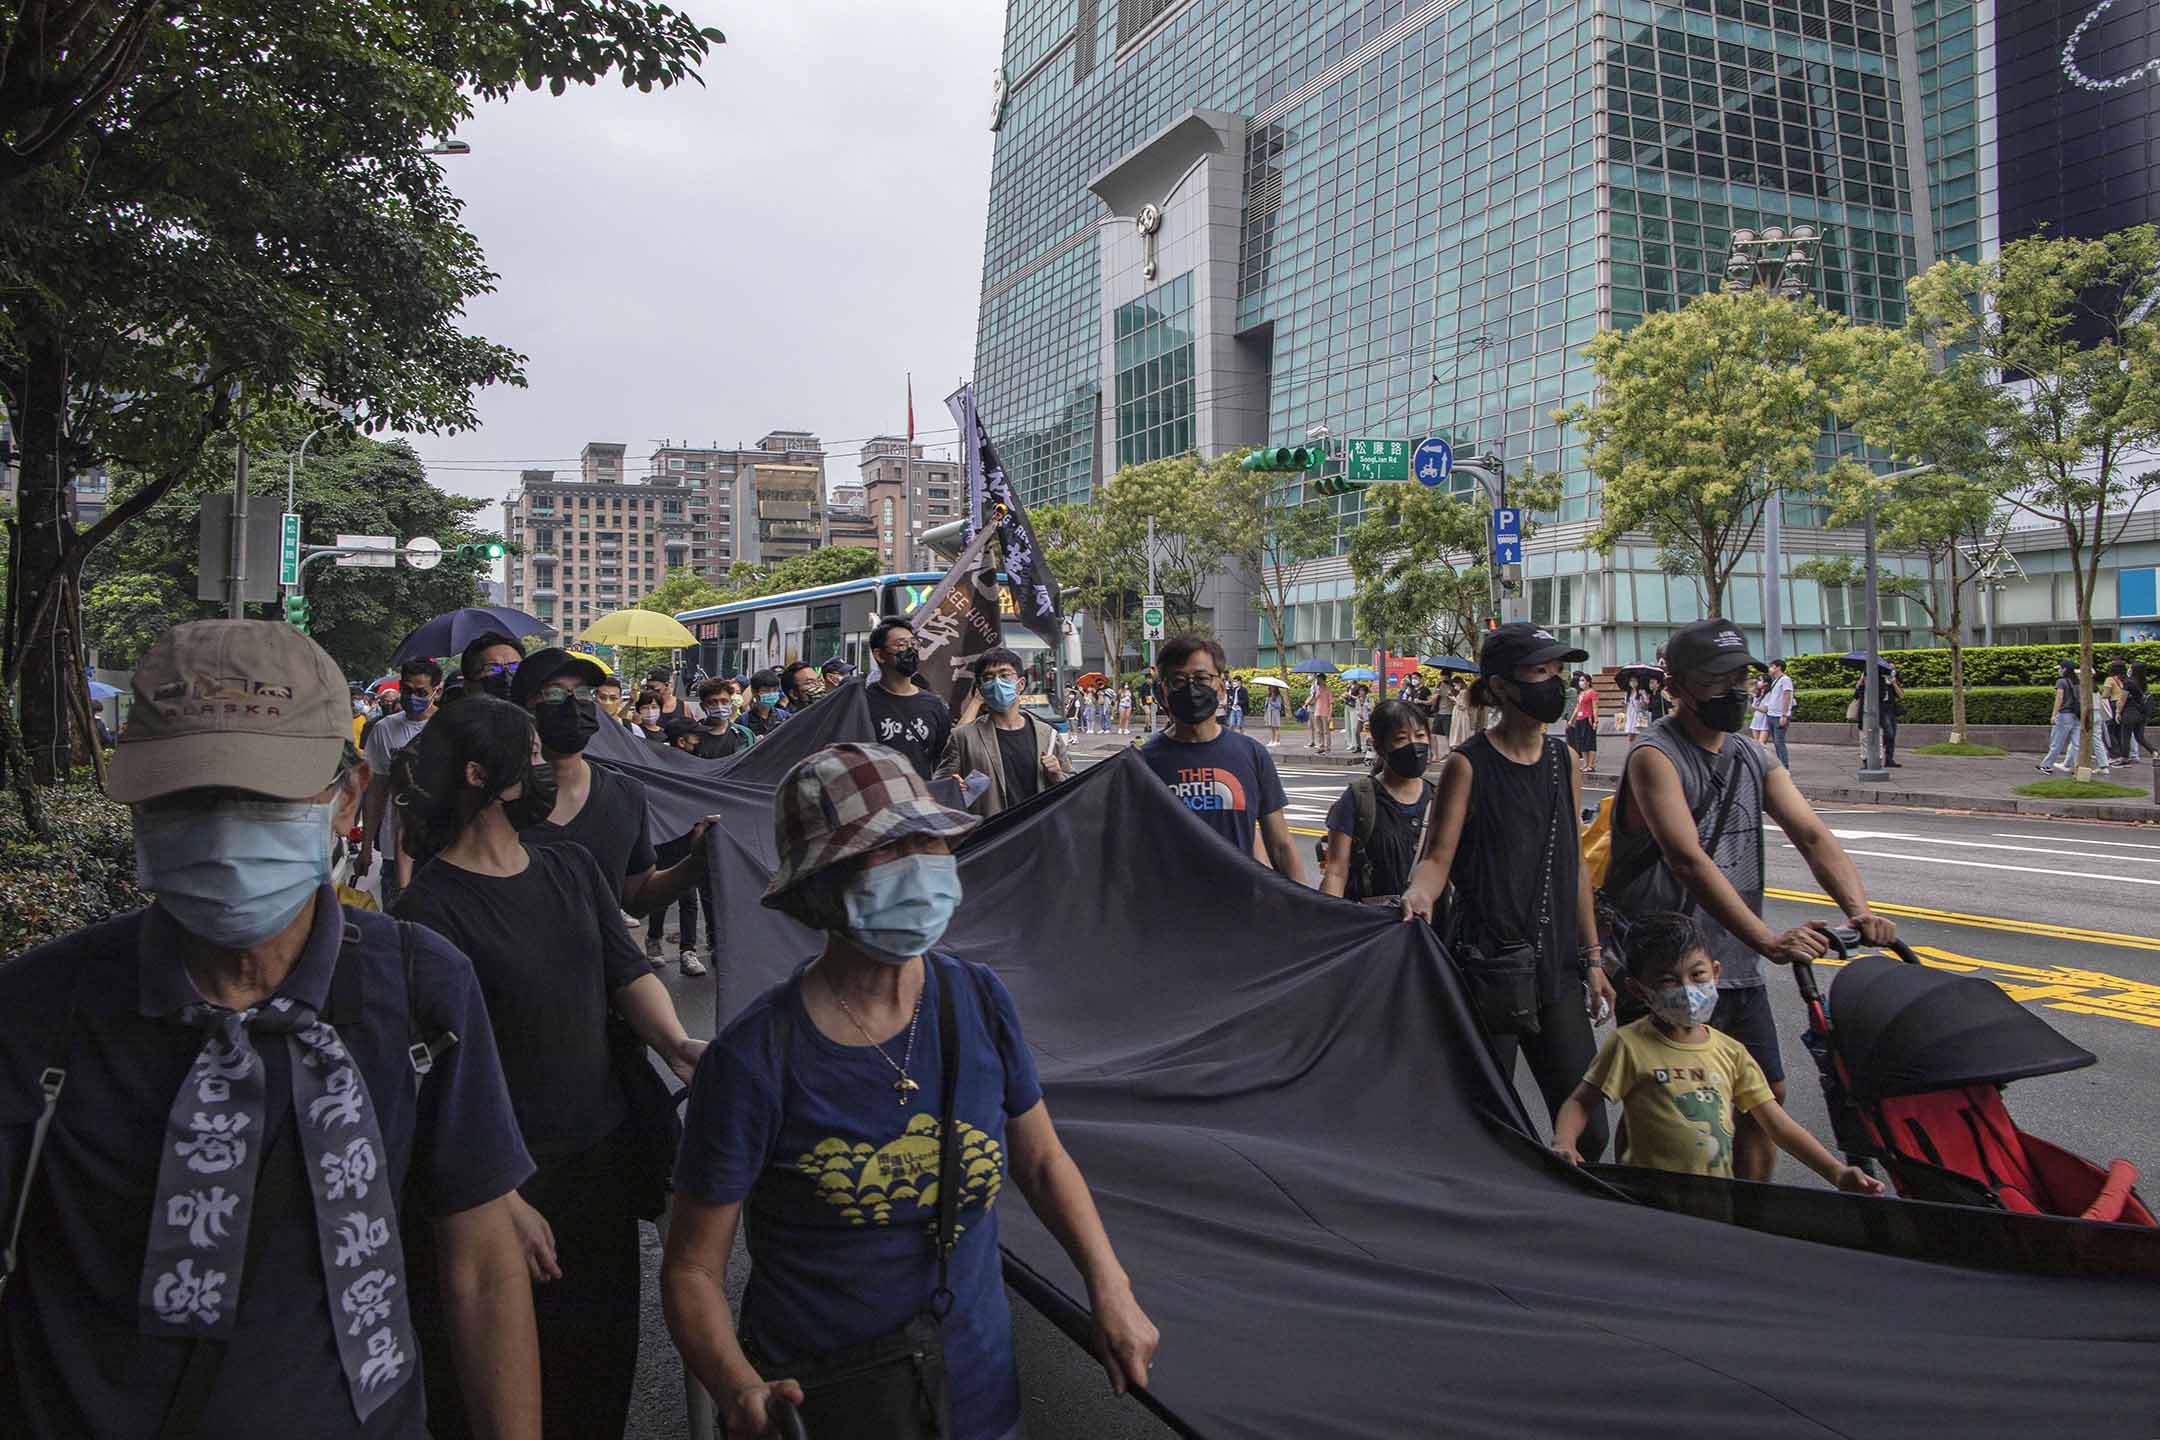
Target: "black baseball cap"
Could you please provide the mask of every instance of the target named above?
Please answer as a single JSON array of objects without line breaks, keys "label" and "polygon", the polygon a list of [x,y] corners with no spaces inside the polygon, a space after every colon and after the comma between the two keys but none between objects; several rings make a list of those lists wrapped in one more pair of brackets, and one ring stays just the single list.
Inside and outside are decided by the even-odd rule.
[{"label": "black baseball cap", "polygon": [[843,677],[851,676],[856,673],[856,667],[843,658],[835,657],[824,662],[820,670],[820,674],[837,674]]},{"label": "black baseball cap", "polygon": [[1692,623],[1672,632],[1662,652],[1667,675],[1675,676],[1698,672],[1721,675],[1750,666],[1762,668],[1762,664],[1749,653],[1744,635],[1731,621],[1719,617]]},{"label": "black baseball cap", "polygon": [[548,682],[567,672],[576,674],[593,687],[610,678],[603,668],[591,660],[555,646],[537,651],[523,659],[512,681],[509,699],[521,707],[528,706]]},{"label": "black baseball cap", "polygon": [[1510,676],[1519,667],[1557,659],[1573,661],[1587,661],[1588,653],[1560,640],[1549,631],[1528,622],[1513,622],[1496,627],[1485,636],[1480,653],[1480,674],[1484,677]]},{"label": "black baseball cap", "polygon": [[663,735],[666,740],[671,742],[687,736],[701,736],[706,733],[705,728],[700,720],[694,720],[687,717],[678,717],[664,722]]}]

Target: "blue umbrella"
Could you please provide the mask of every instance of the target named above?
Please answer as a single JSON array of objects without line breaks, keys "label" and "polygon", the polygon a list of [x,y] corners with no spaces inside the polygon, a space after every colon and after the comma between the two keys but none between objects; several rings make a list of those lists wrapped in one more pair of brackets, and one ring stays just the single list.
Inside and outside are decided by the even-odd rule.
[{"label": "blue umbrella", "polygon": [[1378,673],[1370,668],[1366,667],[1356,667],[1351,669],[1340,672],[1340,678],[1353,681],[1371,681],[1379,678]]},{"label": "blue umbrella", "polygon": [[118,688],[105,683],[92,680],[88,684],[88,690],[90,697],[95,701],[101,702],[115,697],[122,693]]},{"label": "blue umbrella", "polygon": [[1338,668],[1331,662],[1319,659],[1312,659],[1291,667],[1291,673],[1335,676]]},{"label": "blue umbrella", "polygon": [[407,660],[459,654],[473,640],[491,631],[519,639],[529,635],[552,635],[554,626],[521,611],[507,607],[466,607],[431,618],[401,640],[391,662],[397,665]]},{"label": "blue umbrella", "polygon": [[1452,655],[1436,657],[1422,657],[1420,662],[1423,666],[1446,672],[1469,674],[1479,673],[1477,663]]}]

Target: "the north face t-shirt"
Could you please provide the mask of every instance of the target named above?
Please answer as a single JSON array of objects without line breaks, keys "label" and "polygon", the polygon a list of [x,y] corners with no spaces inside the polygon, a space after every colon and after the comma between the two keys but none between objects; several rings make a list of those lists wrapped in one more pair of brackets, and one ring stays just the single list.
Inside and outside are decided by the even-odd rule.
[{"label": "the north face t-shirt", "polygon": [[1624,1109],[1628,1125],[1622,1163],[1673,1172],[1731,1178],[1735,1110],[1744,1115],[1774,1097],[1760,1067],[1741,1042],[1713,1029],[1702,1043],[1684,1044],[1660,1032],[1650,1017],[1619,1027],[1604,1045],[1583,1079]]},{"label": "the north face t-shirt", "polygon": [[1283,809],[1288,801],[1273,760],[1262,744],[1238,732],[1224,731],[1211,741],[1192,743],[1178,741],[1163,731],[1140,748],[1144,762],[1194,814],[1245,854],[1252,855],[1258,821]]}]

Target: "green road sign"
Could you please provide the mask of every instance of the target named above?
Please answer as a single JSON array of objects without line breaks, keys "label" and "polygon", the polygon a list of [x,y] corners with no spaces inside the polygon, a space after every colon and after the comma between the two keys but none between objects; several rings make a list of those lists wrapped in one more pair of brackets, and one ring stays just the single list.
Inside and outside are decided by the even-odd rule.
[{"label": "green road sign", "polygon": [[1143,597],[1142,617],[1144,629],[1144,638],[1149,641],[1163,640],[1166,620],[1166,610],[1162,596],[1149,595]]},{"label": "green road sign", "polygon": [[288,512],[282,515],[280,554],[280,586],[295,587],[300,583],[301,545],[301,515]]},{"label": "green road sign", "polygon": [[1411,464],[1414,447],[1411,441],[1402,439],[1358,438],[1349,441],[1346,452],[1345,478],[1352,481],[1372,483],[1409,483],[1412,479]]}]

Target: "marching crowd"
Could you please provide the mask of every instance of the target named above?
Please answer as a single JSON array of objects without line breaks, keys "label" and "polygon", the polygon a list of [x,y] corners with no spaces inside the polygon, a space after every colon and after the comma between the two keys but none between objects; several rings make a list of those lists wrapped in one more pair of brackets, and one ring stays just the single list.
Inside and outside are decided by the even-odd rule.
[{"label": "marching crowd", "polygon": [[[655,673],[633,695],[589,657],[482,636],[445,671],[415,660],[380,701],[352,694],[326,654],[288,625],[219,619],[176,626],[142,659],[109,790],[134,810],[139,878],[156,903],[53,942],[0,967],[0,1195],[9,1201],[0,1323],[0,1433],[32,1435],[620,1436],[638,1359],[639,1221],[668,1213],[661,1293],[673,1341],[736,1435],[768,1434],[792,1406],[818,1435],[1018,1437],[1019,1393],[993,1206],[1008,1179],[1069,1253],[1089,1292],[1097,1354],[1115,1390],[1145,1386],[1159,1341],[1046,1108],[1018,1009],[992,969],[938,949],[963,892],[953,846],[980,822],[1072,778],[1064,735],[1021,706],[1025,664],[1003,648],[974,657],[975,697],[959,718],[923,685],[908,623],[878,624],[863,694],[875,743],[829,744],[789,770],[772,802],[778,866],[762,900],[824,936],[817,957],[743,1009],[711,1043],[689,1036],[656,970],[664,914],[678,910],[684,971],[698,974],[697,917],[715,938],[704,851],[715,816],[656,848],[639,780],[584,756],[602,726],[709,757],[752,745],[853,677],[843,661],[698,682],[688,698]],[[1498,1063],[1527,1063],[1565,1160],[1597,1159],[1615,1102],[1628,1163],[1763,1180],[1780,1146],[1844,1189],[1879,1190],[1790,1121],[1763,966],[1826,953],[1820,925],[1774,930],[1762,917],[1764,819],[1776,824],[1871,944],[1895,934],[1772,750],[1743,742],[1753,661],[1732,625],[1710,620],[1675,631],[1664,652],[1666,713],[1641,727],[1611,816],[1612,867],[1597,887],[1580,853],[1582,771],[1549,729],[1572,711],[1566,667],[1586,656],[1529,624],[1491,631],[1468,684],[1351,703],[1356,737],[1374,758],[1329,813],[1320,889],[1437,927]],[[1252,696],[1211,638],[1166,641],[1149,676],[1106,707],[1111,725],[1161,709],[1138,756],[1193,816],[1241,854],[1306,884],[1269,747],[1246,732]],[[337,851],[357,826],[355,877],[381,861],[376,901],[338,884]],[[724,1288],[738,1229],[753,1267],[738,1317]],[[662,1069],[689,1084],[679,1125]]]}]

